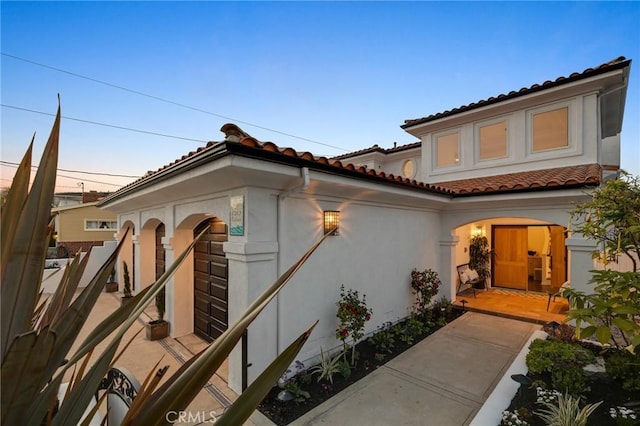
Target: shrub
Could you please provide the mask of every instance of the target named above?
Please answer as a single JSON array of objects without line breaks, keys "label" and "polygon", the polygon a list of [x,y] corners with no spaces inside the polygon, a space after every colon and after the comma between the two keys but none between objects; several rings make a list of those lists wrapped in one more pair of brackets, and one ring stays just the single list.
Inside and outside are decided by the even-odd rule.
[{"label": "shrub", "polygon": [[378,352],[385,353],[391,353],[393,350],[395,344],[394,333],[393,334],[391,323],[387,322],[380,327],[377,332],[372,335],[369,340],[374,346]]},{"label": "shrub", "polygon": [[426,321],[432,299],[438,292],[441,282],[436,271],[429,269],[420,272],[416,269],[413,269],[411,273],[411,286],[413,294],[417,297],[415,306],[416,312]]},{"label": "shrub", "polygon": [[347,340],[351,338],[352,348],[351,365],[355,365],[356,356],[355,345],[364,335],[364,330],[365,322],[371,319],[372,309],[366,307],[366,294],[360,299],[358,291],[349,289],[345,292],[344,284],[340,286],[340,299],[336,304],[338,308],[336,315],[340,322],[336,331],[336,337],[342,341],[346,358]]},{"label": "shrub", "polygon": [[553,387],[573,395],[578,395],[584,392],[587,387],[587,377],[581,366],[570,365],[556,368],[551,373],[551,382]]},{"label": "shrub", "polygon": [[412,316],[413,317],[408,318],[405,324],[405,333],[415,338],[416,337],[420,336],[426,332],[427,328],[423,322]]},{"label": "shrub", "polygon": [[618,350],[605,359],[606,371],[614,378],[622,381],[623,389],[631,391],[640,391],[640,355],[638,354],[634,355],[625,350]]},{"label": "shrub", "polygon": [[572,344],[553,339],[546,340],[540,339],[536,339],[531,344],[526,359],[527,366],[530,372],[536,374],[551,373],[552,386],[556,389],[575,394],[581,393],[584,389],[586,385],[586,376],[582,368],[594,359],[593,354],[576,344]]},{"label": "shrub", "polygon": [[[621,171],[619,178],[610,180],[593,191],[590,200],[577,206],[570,212],[572,231],[598,243],[598,251],[593,255],[607,267],[608,262],[617,261],[619,256],[626,256],[632,265],[630,272],[620,272],[611,270],[593,271],[594,294],[588,295],[576,290],[567,291],[572,306],[567,315],[568,319],[575,320],[577,338],[584,338],[594,335],[602,344],[613,342],[616,346],[633,348],[640,345],[640,326],[635,319],[640,313],[640,274],[637,260],[640,256],[640,178]],[[612,336],[621,336],[612,340]],[[587,326],[582,328],[584,322]]]}]

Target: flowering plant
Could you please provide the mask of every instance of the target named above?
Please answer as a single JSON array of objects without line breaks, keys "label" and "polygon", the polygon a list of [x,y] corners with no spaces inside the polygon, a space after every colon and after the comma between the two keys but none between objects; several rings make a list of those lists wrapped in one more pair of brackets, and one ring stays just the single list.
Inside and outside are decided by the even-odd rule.
[{"label": "flowering plant", "polygon": [[556,390],[548,390],[538,386],[536,389],[536,395],[537,397],[536,402],[541,404],[548,403],[556,403],[558,400],[558,396],[562,394]]},{"label": "flowering plant", "polygon": [[413,294],[417,296],[416,307],[417,312],[424,318],[426,318],[431,300],[438,293],[441,283],[437,273],[431,269],[427,269],[423,271],[418,271],[417,269],[413,269],[411,273],[411,286]]},{"label": "flowering plant", "polygon": [[358,291],[349,289],[345,292],[344,284],[340,286],[340,299],[336,304],[338,308],[336,315],[339,320],[338,326],[336,330],[336,337],[342,341],[345,355],[346,358],[347,340],[350,338],[352,342],[352,350],[351,365],[355,365],[355,345],[359,339],[364,336],[364,326],[366,321],[370,320],[372,313],[372,309],[366,307],[366,297],[363,293],[362,299],[360,299]]},{"label": "flowering plant", "polygon": [[639,417],[634,410],[626,407],[620,406],[610,408],[609,412],[610,416],[615,420],[616,425],[623,426],[629,426],[636,425],[640,424]]},{"label": "flowering plant", "polygon": [[524,426],[529,425],[528,421],[532,416],[529,410],[525,408],[520,408],[513,411],[503,411],[501,418],[500,426]]}]

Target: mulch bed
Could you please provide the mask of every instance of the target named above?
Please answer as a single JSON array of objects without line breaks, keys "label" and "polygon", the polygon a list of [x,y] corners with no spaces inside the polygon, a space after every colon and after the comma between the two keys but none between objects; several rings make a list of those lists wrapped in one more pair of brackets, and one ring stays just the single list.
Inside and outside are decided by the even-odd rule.
[{"label": "mulch bed", "polygon": [[[615,380],[606,373],[594,373],[588,376],[587,387],[581,396],[583,400],[581,406],[602,401],[604,402],[588,417],[587,426],[601,426],[617,424],[609,413],[610,408],[627,404],[640,404],[640,391],[631,391],[623,389],[621,380]],[[535,386],[521,385],[519,392],[513,398],[507,410],[512,411],[523,406],[531,413],[545,409],[543,405],[536,403],[537,396]],[[545,381],[547,389],[552,389],[550,375],[546,374],[537,375],[529,373],[527,376],[533,381]],[[534,415],[530,418],[526,419],[529,425],[536,426],[546,425],[538,416]],[[601,353],[602,348],[588,343],[583,343],[582,346],[590,350],[596,355]],[[640,406],[634,406],[636,413],[640,412]],[[630,424],[640,425],[639,421]]]},{"label": "mulch bed", "polygon": [[[308,383],[298,383],[301,389],[309,393],[309,398],[299,401],[292,400],[286,402],[280,401],[277,397],[282,388],[275,386],[259,406],[258,410],[277,425],[287,425],[314,408],[372,372],[458,317],[462,315],[462,311],[454,307],[443,312],[434,310],[432,321],[433,324],[428,331],[416,337],[412,343],[408,344],[396,339],[392,353],[385,355],[384,359],[380,360],[376,347],[367,340],[362,341],[355,346],[358,356],[357,365],[351,369],[351,373],[347,379],[339,374],[333,375],[333,384],[327,380],[317,381],[317,375],[314,375]],[[304,371],[301,371],[296,377],[304,376]],[[349,349],[348,358],[352,354]]]}]

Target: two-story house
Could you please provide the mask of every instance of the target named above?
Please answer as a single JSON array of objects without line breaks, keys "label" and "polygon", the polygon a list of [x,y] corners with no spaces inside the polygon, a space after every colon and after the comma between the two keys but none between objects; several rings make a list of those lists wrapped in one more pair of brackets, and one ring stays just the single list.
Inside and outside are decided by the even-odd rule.
[{"label": "two-story house", "polygon": [[335,338],[336,308],[340,285],[365,293],[373,314],[366,331],[372,331],[385,322],[406,316],[413,300],[409,285],[410,270],[433,268],[444,282],[439,294],[451,300],[456,297],[456,265],[468,262],[469,236],[484,233],[500,256],[494,262],[490,286],[535,290],[552,288],[570,278],[573,287],[587,289],[595,243],[565,231],[573,204],[587,199],[590,189],[615,176],[619,168],[620,134],[631,60],[620,58],[596,67],[405,123],[401,127],[420,141],[387,149],[377,146],[331,159],[257,140],[233,124],[223,125],[224,141],[210,143],[128,185],[97,204],[118,214],[118,229],[130,228],[121,257],[135,265],[135,283],[149,284],[189,244],[200,229],[213,225],[167,287],[167,315],[173,337],[194,332],[206,339],[215,339],[243,309],[324,234],[324,217],[340,224],[338,234],[326,240],[248,331],[244,357],[239,346],[229,359],[229,384],[235,391],[251,380],[309,324],[321,320],[299,358],[305,360],[340,344]]}]

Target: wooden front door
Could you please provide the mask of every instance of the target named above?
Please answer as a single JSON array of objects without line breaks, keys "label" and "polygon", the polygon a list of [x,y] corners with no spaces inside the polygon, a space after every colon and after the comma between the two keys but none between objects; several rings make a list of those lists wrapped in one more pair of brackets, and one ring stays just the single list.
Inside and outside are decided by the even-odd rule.
[{"label": "wooden front door", "polygon": [[194,233],[196,237],[206,226],[210,229],[203,235],[194,248],[194,333],[210,342],[219,336],[228,328],[228,263],[223,250],[223,242],[227,241],[227,225],[218,219],[212,219],[199,224]]},{"label": "wooden front door", "polygon": [[554,292],[567,280],[567,252],[565,242],[564,226],[550,226],[549,228],[551,237],[550,254],[551,284],[551,291]]},{"label": "wooden front door", "polygon": [[496,256],[493,258],[493,286],[527,290],[527,269],[528,265],[527,252],[528,231],[526,226],[493,226],[493,243]]}]

